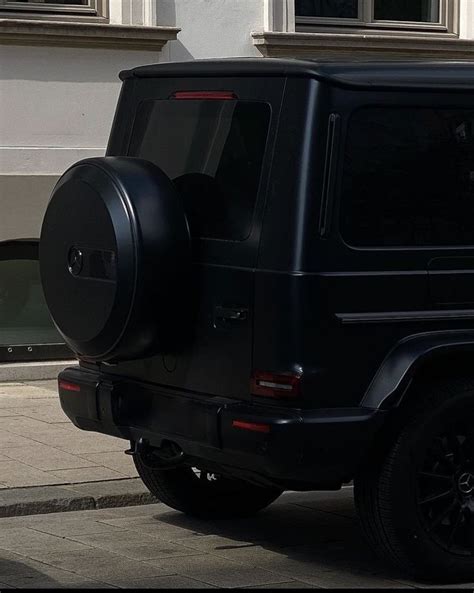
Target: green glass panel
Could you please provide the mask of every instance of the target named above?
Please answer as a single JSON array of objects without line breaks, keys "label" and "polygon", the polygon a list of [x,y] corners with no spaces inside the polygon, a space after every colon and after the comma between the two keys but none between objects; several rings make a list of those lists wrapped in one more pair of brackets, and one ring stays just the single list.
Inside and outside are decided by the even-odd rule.
[{"label": "green glass panel", "polygon": [[53,324],[46,305],[41,285],[38,260],[7,260],[0,262],[0,346],[51,344],[60,344],[64,341]]}]

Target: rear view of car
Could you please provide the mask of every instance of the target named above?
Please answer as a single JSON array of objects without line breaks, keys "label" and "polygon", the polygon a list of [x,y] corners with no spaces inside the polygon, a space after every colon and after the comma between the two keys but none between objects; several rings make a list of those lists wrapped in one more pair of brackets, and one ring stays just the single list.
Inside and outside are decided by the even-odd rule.
[{"label": "rear view of car", "polygon": [[[62,408],[77,427],[127,439],[140,477],[151,491],[170,507],[201,517],[237,517],[252,514],[271,504],[284,490],[337,489],[354,479],[356,504],[365,533],[378,554],[416,576],[470,579],[474,574],[472,528],[474,513],[474,391],[469,374],[474,354],[474,315],[452,296],[471,282],[469,250],[450,225],[439,224],[439,215],[447,206],[443,183],[416,177],[435,154],[451,153],[453,166],[459,167],[461,207],[470,209],[468,162],[472,141],[466,77],[474,74],[470,65],[332,64],[265,59],[210,61],[140,67],[122,74],[123,86],[105,158],[82,160],[68,169],[55,186],[43,223],[40,248],[41,275],[47,304],[57,328],[81,362],[79,368],[65,369],[58,379]],[[458,245],[432,245],[429,228],[447,228]],[[442,291],[449,285],[445,303],[431,297],[434,277]],[[414,187],[424,199],[425,208],[412,207],[419,200]],[[439,133],[426,124],[437,120]]]}]

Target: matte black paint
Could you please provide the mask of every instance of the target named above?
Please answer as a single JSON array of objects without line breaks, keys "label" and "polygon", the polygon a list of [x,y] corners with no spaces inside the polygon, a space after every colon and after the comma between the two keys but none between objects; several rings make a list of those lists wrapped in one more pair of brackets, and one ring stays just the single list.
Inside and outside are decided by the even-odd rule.
[{"label": "matte black paint", "polygon": [[[133,439],[144,437],[158,447],[164,438],[173,440],[202,463],[231,468],[232,472],[297,488],[329,484],[335,487],[352,477],[391,411],[407,395],[406,387],[430,357],[459,353],[474,357],[474,309],[470,309],[474,247],[356,248],[347,245],[339,234],[339,195],[347,124],[352,113],[361,107],[375,105],[462,107],[474,105],[474,64],[465,63],[328,63],[267,59],[206,61],[148,66],[121,73],[124,83],[107,152],[111,156],[127,155],[136,107],[145,98],[168,98],[177,90],[233,90],[242,100],[267,101],[272,107],[272,119],[259,196],[251,236],[244,242],[195,240],[192,251],[195,313],[192,339],[167,358],[161,355],[112,365],[81,363],[82,371],[66,370],[61,377],[87,385],[85,399],[61,391],[61,402],[67,414],[79,427]],[[249,380],[252,369],[303,373],[302,396],[298,402],[284,403],[249,396]],[[231,429],[231,419],[268,421],[273,427],[269,437]],[[444,293],[443,278],[457,278],[455,291],[464,295],[453,303]],[[245,319],[216,320],[216,310],[245,310]]]}]

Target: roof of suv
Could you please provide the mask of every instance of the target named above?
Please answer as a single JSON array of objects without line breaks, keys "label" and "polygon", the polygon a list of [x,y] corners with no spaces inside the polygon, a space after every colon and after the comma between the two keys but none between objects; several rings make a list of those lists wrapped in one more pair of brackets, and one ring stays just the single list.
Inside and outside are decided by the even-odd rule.
[{"label": "roof of suv", "polygon": [[123,80],[128,78],[187,77],[259,76],[274,76],[315,78],[335,85],[358,89],[377,88],[403,88],[424,89],[443,88],[457,90],[474,88],[474,62],[458,61],[348,61],[342,62],[268,58],[243,58],[239,59],[201,60],[177,63],[165,63],[143,66],[121,72],[119,77]]}]

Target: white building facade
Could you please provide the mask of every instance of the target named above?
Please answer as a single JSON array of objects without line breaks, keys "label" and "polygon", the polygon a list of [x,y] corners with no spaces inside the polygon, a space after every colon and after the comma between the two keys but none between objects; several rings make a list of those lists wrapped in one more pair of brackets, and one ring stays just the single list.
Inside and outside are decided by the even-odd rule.
[{"label": "white building facade", "polygon": [[120,85],[117,73],[122,69],[153,62],[190,60],[199,58],[253,56],[384,58],[447,58],[468,59],[474,55],[474,0],[49,0],[0,0],[0,193],[1,199],[0,240],[22,237],[37,237],[44,207],[56,178],[75,160],[104,153]]},{"label": "white building facade", "polygon": [[[54,183],[69,165],[82,158],[104,154],[120,86],[117,72],[134,66],[165,61],[178,61],[202,58],[249,57],[361,58],[474,59],[474,0],[0,0],[0,242],[27,238],[38,239],[44,210]],[[0,336],[0,362],[3,341]]]}]

